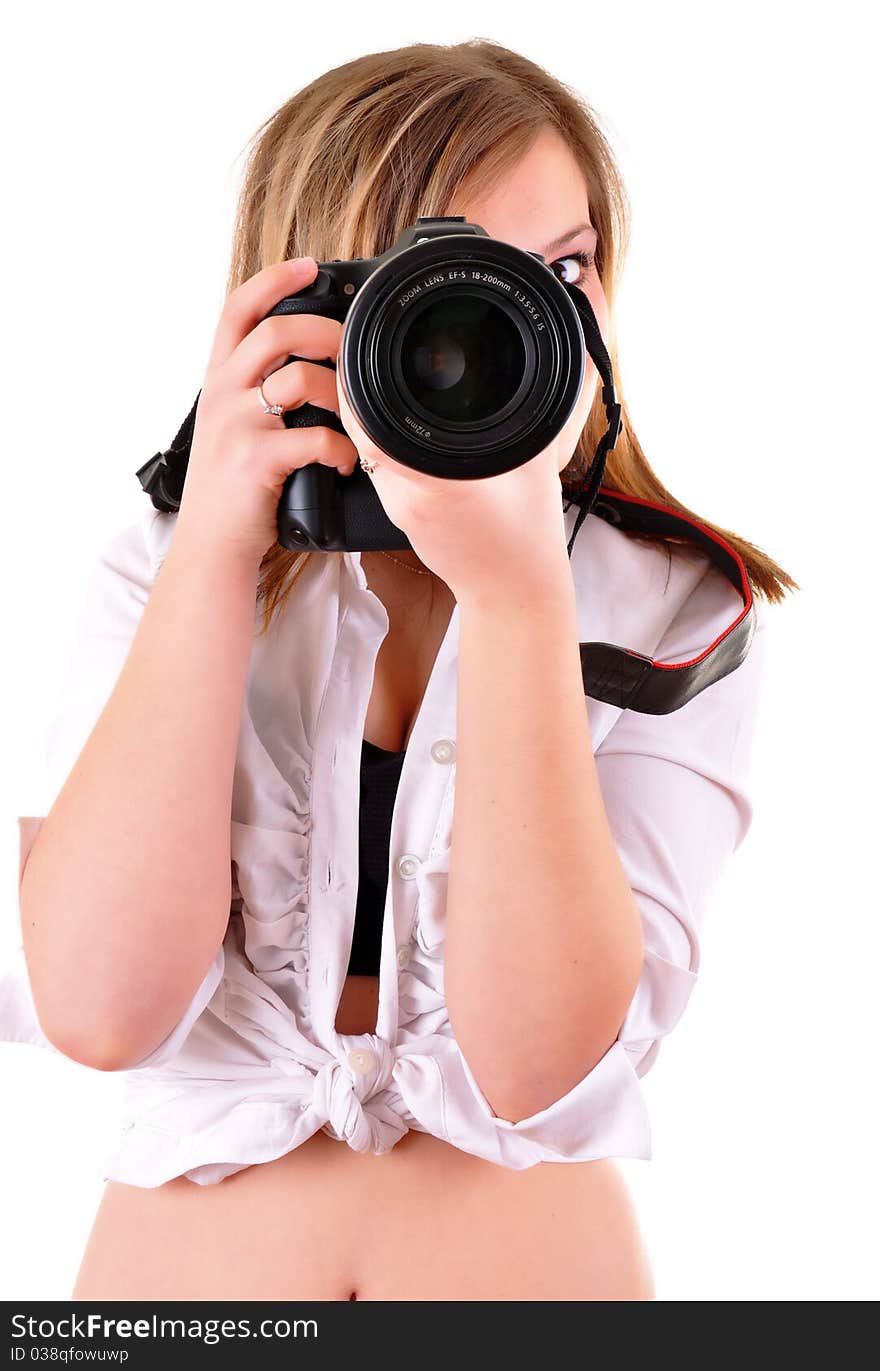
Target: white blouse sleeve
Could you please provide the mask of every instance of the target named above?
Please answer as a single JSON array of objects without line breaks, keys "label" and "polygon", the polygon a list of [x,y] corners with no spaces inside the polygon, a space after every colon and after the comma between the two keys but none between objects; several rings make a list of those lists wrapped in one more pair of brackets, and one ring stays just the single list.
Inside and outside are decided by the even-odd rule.
[{"label": "white blouse sleeve", "polygon": [[[19,854],[18,890],[26,861],[41,826],[99,718],[122,669],[161,561],[154,529],[158,528],[152,508],[142,521],[114,535],[101,550],[87,582],[74,635],[73,645],[62,680],[56,711],[45,734],[43,754],[38,763],[39,814],[18,816]],[[21,942],[10,965],[0,970],[0,1040],[25,1042],[58,1051],[44,1034],[37,1015]],[[177,1054],[195,1022],[216,991],[224,971],[223,945],[177,1025],[153,1051],[126,1070],[158,1065]]]},{"label": "white blouse sleeve", "polygon": [[[522,1134],[536,1146],[542,1159],[575,1161],[605,1155],[650,1156],[650,1126],[639,1080],[656,1060],[661,1039],[676,1026],[690,998],[700,965],[700,925],[725,866],[746,835],[753,816],[748,784],[751,744],[758,710],[764,658],[764,619],[756,601],[757,627],[747,656],[740,666],[671,714],[654,716],[625,709],[595,751],[595,761],[606,811],[620,858],[642,916],[644,951],[642,974],[617,1037],[601,1060],[566,1095],[534,1115],[514,1122],[494,1116],[466,1061],[462,1061],[465,1076],[484,1116],[503,1132]],[[653,656],[658,662],[687,662],[716,640],[742,609],[741,598],[721,572],[711,565],[671,622]]]}]

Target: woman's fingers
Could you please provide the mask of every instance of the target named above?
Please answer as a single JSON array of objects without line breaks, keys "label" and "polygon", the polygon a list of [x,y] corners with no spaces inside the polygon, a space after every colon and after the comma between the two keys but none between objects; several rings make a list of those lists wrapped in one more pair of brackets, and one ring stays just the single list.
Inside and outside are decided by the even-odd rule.
[{"label": "woman's fingers", "polygon": [[266,267],[232,291],[225,302],[214,336],[208,369],[215,368],[228,360],[240,343],[251,331],[285,296],[297,293],[313,281],[317,271],[316,259],[307,257],[289,260]]},{"label": "woman's fingers", "polygon": [[284,410],[291,410],[308,402],[339,415],[339,406],[335,372],[326,367],[319,366],[313,362],[298,360],[275,369],[263,383],[263,394],[270,405],[282,405]]},{"label": "woman's fingers", "polygon": [[[341,341],[342,325],[339,321],[324,316],[304,313],[299,315],[274,315],[261,321],[238,346],[224,366],[224,372],[233,387],[247,387],[257,385],[291,356],[301,357],[312,360],[336,360]],[[329,369],[323,368],[331,376]]]},{"label": "woman's fingers", "polygon": [[342,474],[349,474],[358,461],[358,453],[350,439],[345,435],[324,427],[308,427],[269,432],[261,439],[259,464],[264,479],[280,483],[294,470],[313,462],[338,469]]}]

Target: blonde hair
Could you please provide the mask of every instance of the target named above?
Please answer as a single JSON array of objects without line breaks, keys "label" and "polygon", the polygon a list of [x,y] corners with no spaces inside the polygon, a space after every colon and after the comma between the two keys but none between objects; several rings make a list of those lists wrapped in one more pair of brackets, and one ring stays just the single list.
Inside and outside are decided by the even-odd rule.
[{"label": "blonde hair", "polygon": [[[324,73],[294,95],[257,128],[249,143],[236,214],[227,294],[264,267],[303,254],[321,260],[371,257],[386,250],[418,216],[455,213],[465,186],[477,177],[481,194],[491,193],[548,125],[563,136],[585,179],[593,223],[598,232],[596,266],[608,303],[610,319],[630,231],[630,207],[622,177],[597,115],[582,96],[527,58],[491,40],[480,38],[450,45],[421,43],[364,55]],[[621,385],[614,335],[607,340],[622,414],[621,434],[607,461],[603,486],[667,506],[715,531],[736,549],[747,569],[756,597],[775,604],[799,585],[761,549],[730,530],[695,513],[668,492],[651,467],[631,425]],[[257,595],[262,607],[262,634],[299,577],[311,553],[291,551],[276,543],[262,559]],[[594,404],[560,484],[566,497],[578,489],[607,424],[599,385]],[[681,540],[657,535],[627,535],[669,544]]]}]

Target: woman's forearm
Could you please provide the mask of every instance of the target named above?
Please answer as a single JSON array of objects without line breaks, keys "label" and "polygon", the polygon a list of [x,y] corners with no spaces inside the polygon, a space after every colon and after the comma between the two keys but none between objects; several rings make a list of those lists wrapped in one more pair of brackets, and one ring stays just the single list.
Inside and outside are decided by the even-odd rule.
[{"label": "woman's forearm", "polygon": [[114,689],[40,830],[26,864],[21,887],[22,938],[37,1010],[46,1035],[62,1052],[88,1064],[109,1068],[142,1058],[169,1033],[207,972],[224,936],[230,909],[230,813],[238,731],[253,634],[258,565],[237,561],[205,544],[182,540],[177,527]]},{"label": "woman's forearm", "polygon": [[454,814],[446,915],[445,990],[452,1029],[473,1074],[497,1116],[516,1121],[546,1107],[571,1089],[602,1057],[616,1038],[641,973],[643,949],[640,915],[618,855],[605,812],[593,756],[579,654],[575,592],[563,548],[557,576],[545,579],[534,592],[459,604],[458,726]]}]

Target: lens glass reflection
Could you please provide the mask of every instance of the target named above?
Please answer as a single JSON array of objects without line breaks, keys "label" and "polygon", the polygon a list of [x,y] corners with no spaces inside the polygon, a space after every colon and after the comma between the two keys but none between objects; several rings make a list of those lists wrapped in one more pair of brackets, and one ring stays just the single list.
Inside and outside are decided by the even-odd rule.
[{"label": "lens glass reflection", "polygon": [[459,291],[435,297],[405,325],[400,348],[402,375],[416,402],[439,421],[475,422],[488,420],[509,403],[522,384],[526,358],[521,336],[510,316],[489,299]]}]

